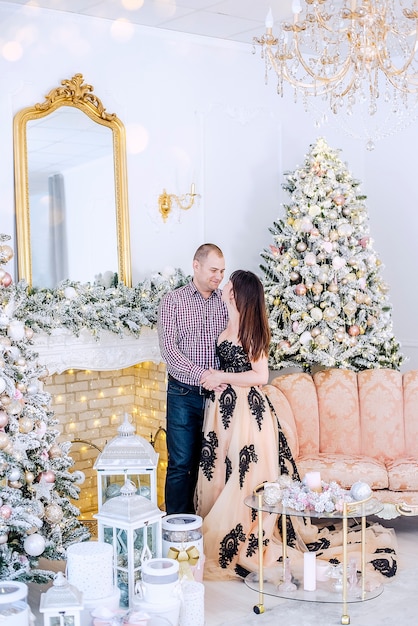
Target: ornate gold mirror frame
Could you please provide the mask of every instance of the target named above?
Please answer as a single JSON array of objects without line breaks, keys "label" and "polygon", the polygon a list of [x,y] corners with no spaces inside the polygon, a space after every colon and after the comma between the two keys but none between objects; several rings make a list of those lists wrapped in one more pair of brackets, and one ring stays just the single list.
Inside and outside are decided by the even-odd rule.
[{"label": "ornate gold mirror frame", "polygon": [[[19,280],[23,279],[32,286],[32,259],[29,180],[28,163],[27,125],[29,121],[42,118],[65,106],[77,108],[95,122],[110,129],[112,133],[114,177],[118,271],[118,280],[128,286],[132,285],[127,180],[126,153],[126,139],[124,125],[115,114],[109,114],[98,97],[93,94],[93,86],[84,83],[83,74],[76,74],[70,79],[61,81],[62,86],[52,89],[45,97],[45,101],[19,111],[15,116],[13,129],[14,135],[15,199],[18,269]],[[83,195],[79,196],[79,203],[83,203]]]}]

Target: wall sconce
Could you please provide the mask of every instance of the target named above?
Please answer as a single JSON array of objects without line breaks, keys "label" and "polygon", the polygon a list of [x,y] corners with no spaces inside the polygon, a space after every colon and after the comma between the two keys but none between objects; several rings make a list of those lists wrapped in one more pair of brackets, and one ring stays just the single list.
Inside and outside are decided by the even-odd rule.
[{"label": "wall sconce", "polygon": [[161,193],[158,200],[159,206],[159,210],[162,215],[164,222],[165,222],[172,209],[172,204],[174,200],[179,208],[183,210],[188,210],[193,206],[196,195],[195,190],[195,185],[193,182],[191,185],[191,192],[178,196],[174,194],[168,194],[164,188],[162,195]]}]

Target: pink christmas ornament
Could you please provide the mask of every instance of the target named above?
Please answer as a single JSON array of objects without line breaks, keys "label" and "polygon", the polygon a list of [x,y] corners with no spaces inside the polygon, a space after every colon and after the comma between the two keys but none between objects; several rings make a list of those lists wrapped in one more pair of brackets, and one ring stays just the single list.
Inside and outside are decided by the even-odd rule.
[{"label": "pink christmas ornament", "polygon": [[310,252],[306,254],[304,258],[305,262],[306,265],[311,266],[315,265],[316,263],[316,256],[314,253]]},{"label": "pink christmas ornament", "polygon": [[307,290],[305,285],[302,283],[300,283],[296,285],[294,289],[295,294],[299,296],[303,296],[305,295]]},{"label": "pink christmas ornament", "polygon": [[12,282],[12,278],[10,274],[7,272],[5,272],[5,274],[1,281],[1,284],[5,287],[6,287],[10,286]]},{"label": "pink christmas ornament", "polygon": [[8,505],[2,505],[0,508],[0,513],[1,517],[5,520],[9,519],[11,516],[12,510],[10,506]]},{"label": "pink christmas ornament", "polygon": [[51,470],[47,470],[41,474],[40,479],[40,480],[43,479],[46,480],[44,481],[51,484],[55,482],[55,473]]}]

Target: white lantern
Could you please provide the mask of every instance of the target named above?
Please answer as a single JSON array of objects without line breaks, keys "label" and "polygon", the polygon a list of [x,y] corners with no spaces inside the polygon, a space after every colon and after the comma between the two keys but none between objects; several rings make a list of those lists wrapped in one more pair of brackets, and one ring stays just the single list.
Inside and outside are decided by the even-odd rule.
[{"label": "white lantern", "polygon": [[41,594],[41,598],[39,612],[44,614],[44,626],[80,626],[80,615],[83,608],[82,593],[72,585],[69,584],[65,576],[62,572],[58,572],[54,579],[53,584],[47,592]]},{"label": "white lantern", "polygon": [[95,516],[98,521],[98,540],[113,545],[113,559],[115,579],[117,585],[120,590],[120,603],[122,607],[133,606],[135,591],[135,585],[141,577],[142,564],[146,559],[162,557],[162,517],[166,514],[147,498],[136,493],[136,487],[131,481],[127,480],[121,489],[121,495],[107,500]]},{"label": "white lantern", "polygon": [[118,435],[107,444],[97,459],[93,467],[97,470],[98,474],[97,484],[98,488],[98,511],[108,499],[120,496],[122,487],[127,479],[134,483],[138,494],[148,498],[156,504],[157,500],[157,469],[159,455],[147,440],[135,434],[135,427],[130,421],[130,416],[125,412],[123,423],[118,427]]}]

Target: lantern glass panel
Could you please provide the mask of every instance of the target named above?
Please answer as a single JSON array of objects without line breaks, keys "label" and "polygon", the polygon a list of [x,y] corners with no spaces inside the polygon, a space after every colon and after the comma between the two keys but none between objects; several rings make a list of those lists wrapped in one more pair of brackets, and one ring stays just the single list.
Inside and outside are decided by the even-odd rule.
[{"label": "lantern glass panel", "polygon": [[137,494],[151,499],[151,474],[144,474],[124,473],[119,475],[115,474],[104,474],[99,471],[99,478],[101,478],[102,484],[102,500],[101,505],[110,498],[119,496],[121,492],[121,488],[125,483],[126,479],[127,479],[133,482],[137,489]]},{"label": "lantern glass panel", "polygon": [[51,616],[49,619],[49,625],[52,626],[75,626],[76,622],[75,621],[75,617],[70,615],[63,615],[59,616]]}]

